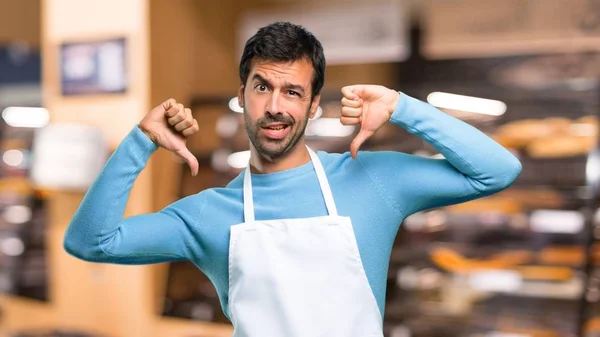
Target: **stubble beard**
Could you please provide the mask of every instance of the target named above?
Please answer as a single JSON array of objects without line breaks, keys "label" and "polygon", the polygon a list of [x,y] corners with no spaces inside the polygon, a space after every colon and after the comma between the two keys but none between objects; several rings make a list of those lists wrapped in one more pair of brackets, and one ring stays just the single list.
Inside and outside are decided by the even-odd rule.
[{"label": "stubble beard", "polygon": [[289,133],[284,139],[278,140],[268,139],[259,137],[258,133],[261,128],[261,126],[271,122],[281,122],[288,123],[292,121],[280,115],[269,115],[260,119],[254,124],[249,120],[248,114],[244,114],[245,125],[247,134],[250,141],[257,151],[261,155],[271,159],[277,159],[283,157],[294,150],[305,132],[309,118],[310,107],[306,114],[306,118],[302,121],[302,125],[298,125],[294,123],[290,123],[288,127],[292,128]]}]

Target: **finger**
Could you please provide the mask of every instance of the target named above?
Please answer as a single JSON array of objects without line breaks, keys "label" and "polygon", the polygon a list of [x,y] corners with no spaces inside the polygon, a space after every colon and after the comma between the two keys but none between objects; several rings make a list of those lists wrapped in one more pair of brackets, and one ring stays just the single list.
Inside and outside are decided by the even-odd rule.
[{"label": "finger", "polygon": [[181,104],[175,104],[165,111],[167,112],[165,113],[168,118],[170,118],[174,116],[181,111],[182,113],[183,111],[183,105]]},{"label": "finger", "polygon": [[181,132],[186,129],[194,125],[194,119],[190,116],[191,117],[186,117],[185,119],[174,125],[175,130],[179,132]]},{"label": "finger", "polygon": [[342,116],[347,117],[358,117],[362,115],[362,108],[356,108],[346,107],[342,107],[342,111],[341,112]]},{"label": "finger", "polygon": [[171,117],[178,121],[177,122],[170,125],[173,125],[176,131],[181,131],[189,127],[193,124],[193,119],[190,112],[190,114],[186,113],[189,109],[186,110],[182,104],[178,104],[178,108],[179,110],[175,116]]},{"label": "finger", "polygon": [[350,147],[350,151],[352,156],[352,158],[356,159],[360,146],[370,137],[373,135],[373,131],[365,131],[361,129],[354,139],[353,140]]},{"label": "finger", "polygon": [[346,86],[341,89],[343,96],[351,100],[357,100],[361,97],[359,97],[359,93],[360,86],[354,85],[352,86]]},{"label": "finger", "polygon": [[187,138],[188,137],[199,131],[199,126],[197,120],[194,119],[193,121],[193,125],[190,127],[181,131],[182,135]]},{"label": "finger", "polygon": [[185,147],[184,147],[174,152],[176,153],[175,154],[184,160],[189,166],[191,170],[192,176],[196,176],[198,172],[199,168],[199,164],[197,158]]},{"label": "finger", "polygon": [[169,125],[174,126],[182,121],[186,118],[185,113],[182,113],[180,112],[169,118],[167,120],[169,124]]},{"label": "finger", "polygon": [[177,106],[177,103],[175,99],[171,98],[170,98],[161,104],[162,108],[163,106],[164,111],[167,111],[173,107]]},{"label": "finger", "polygon": [[340,119],[341,124],[346,125],[359,125],[361,122],[360,118],[356,117],[346,117],[342,116]]},{"label": "finger", "polygon": [[192,119],[193,117],[191,111],[192,110],[188,108],[184,108],[183,111],[178,112],[175,116],[168,118],[168,121],[169,125],[173,126],[179,123],[185,119],[188,118],[188,119]]},{"label": "finger", "polygon": [[357,100],[351,100],[345,97],[341,99],[341,103],[344,108],[345,107],[357,108],[362,106],[363,101],[359,99]]}]

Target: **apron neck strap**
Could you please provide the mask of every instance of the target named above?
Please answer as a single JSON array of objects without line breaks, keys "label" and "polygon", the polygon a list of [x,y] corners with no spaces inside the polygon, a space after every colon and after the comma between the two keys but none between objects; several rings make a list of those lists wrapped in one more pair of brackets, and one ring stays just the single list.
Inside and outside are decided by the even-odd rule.
[{"label": "apron neck strap", "polygon": [[313,165],[318,179],[328,212],[329,216],[338,216],[337,210],[332,193],[325,171],[320,160],[315,152],[311,149],[307,147]]},{"label": "apron neck strap", "polygon": [[[308,151],[318,179],[325,202],[329,216],[337,216],[337,210],[328,180],[321,162],[316,153],[307,146]],[[244,177],[243,191],[244,203],[244,222],[253,222],[255,219],[253,198],[250,167],[249,163],[245,170]]]}]

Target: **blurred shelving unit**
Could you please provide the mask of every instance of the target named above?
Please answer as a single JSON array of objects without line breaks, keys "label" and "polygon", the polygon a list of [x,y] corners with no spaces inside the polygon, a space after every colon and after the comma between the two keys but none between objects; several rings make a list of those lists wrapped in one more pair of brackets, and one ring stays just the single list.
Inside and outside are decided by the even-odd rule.
[{"label": "blurred shelving unit", "polygon": [[2,140],[2,170],[0,180],[0,204],[2,216],[0,251],[2,255],[1,263],[3,292],[10,294],[42,301],[48,301],[48,273],[46,247],[44,234],[46,229],[47,211],[42,193],[35,190],[28,179],[30,164],[31,143],[33,134],[33,130],[17,130],[5,124]]},{"label": "blurred shelving unit", "polygon": [[[388,336],[405,336],[398,331],[410,331],[410,336],[489,336],[497,334],[512,334],[528,336],[579,336],[589,317],[589,303],[585,300],[590,277],[588,263],[596,248],[591,246],[593,234],[590,226],[593,214],[598,206],[593,204],[594,192],[588,181],[590,172],[590,155],[596,147],[600,106],[600,88],[596,74],[577,71],[593,64],[600,64],[600,55],[581,54],[489,58],[478,60],[424,61],[418,69],[425,75],[408,88],[416,96],[426,100],[431,92],[446,92],[474,97],[483,97],[504,102],[508,108],[502,116],[487,116],[447,110],[479,128],[515,153],[523,163],[523,172],[512,187],[493,196],[458,205],[421,212],[406,219],[398,236],[389,271],[386,323]],[[437,152],[423,144],[414,145],[406,150],[432,156]]]}]

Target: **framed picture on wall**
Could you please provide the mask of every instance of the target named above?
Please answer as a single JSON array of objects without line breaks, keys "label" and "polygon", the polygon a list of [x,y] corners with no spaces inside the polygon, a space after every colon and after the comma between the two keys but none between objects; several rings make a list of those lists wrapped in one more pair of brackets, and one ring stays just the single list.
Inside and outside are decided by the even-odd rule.
[{"label": "framed picture on wall", "polygon": [[61,91],[64,96],[107,94],[122,93],[126,92],[128,85],[128,77],[126,55],[126,38],[117,38],[90,42],[73,42],[65,43],[60,46],[60,65]]}]

